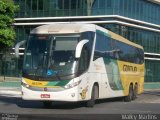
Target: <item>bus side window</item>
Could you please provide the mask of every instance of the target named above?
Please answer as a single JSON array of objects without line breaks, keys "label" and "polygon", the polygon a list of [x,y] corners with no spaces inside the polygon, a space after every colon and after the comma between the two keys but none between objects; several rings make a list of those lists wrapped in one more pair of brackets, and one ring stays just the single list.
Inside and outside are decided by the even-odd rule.
[{"label": "bus side window", "polygon": [[86,45],[84,45],[82,51],[81,56],[79,60],[79,72],[83,72],[87,70],[89,66],[89,64],[90,56],[88,48],[87,49]]},{"label": "bus side window", "polygon": [[101,57],[104,58],[114,58],[113,50],[112,45],[112,38],[109,37],[101,33],[98,33],[97,31],[97,35],[95,47],[94,57],[93,60],[97,60],[96,59]]}]

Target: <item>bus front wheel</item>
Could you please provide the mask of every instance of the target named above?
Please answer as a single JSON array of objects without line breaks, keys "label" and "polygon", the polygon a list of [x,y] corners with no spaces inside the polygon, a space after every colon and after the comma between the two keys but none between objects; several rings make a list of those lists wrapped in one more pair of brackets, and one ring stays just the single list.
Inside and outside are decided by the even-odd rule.
[{"label": "bus front wheel", "polygon": [[94,85],[92,89],[91,98],[88,102],[87,100],[86,106],[89,107],[93,107],[95,103],[95,100],[98,99],[98,86],[96,85]]}]

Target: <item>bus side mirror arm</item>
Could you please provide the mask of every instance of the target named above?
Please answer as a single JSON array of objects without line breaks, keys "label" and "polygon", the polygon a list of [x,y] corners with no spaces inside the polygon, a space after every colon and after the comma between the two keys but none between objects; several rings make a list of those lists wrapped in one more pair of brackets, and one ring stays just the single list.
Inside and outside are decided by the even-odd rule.
[{"label": "bus side mirror arm", "polygon": [[18,42],[15,46],[15,54],[16,58],[19,58],[19,47],[25,44],[26,42],[26,40],[25,40]]},{"label": "bus side mirror arm", "polygon": [[85,39],[81,41],[80,41],[77,46],[76,48],[75,57],[76,58],[80,58],[82,49],[85,43],[86,45],[86,43],[90,41],[86,39]]}]

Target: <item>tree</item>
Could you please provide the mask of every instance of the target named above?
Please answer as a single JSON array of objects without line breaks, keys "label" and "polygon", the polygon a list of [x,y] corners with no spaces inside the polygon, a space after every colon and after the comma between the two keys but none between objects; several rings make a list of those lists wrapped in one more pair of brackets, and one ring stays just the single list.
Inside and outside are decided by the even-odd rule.
[{"label": "tree", "polygon": [[14,42],[16,34],[15,35],[15,31],[12,25],[12,24],[14,21],[14,19],[15,11],[18,10],[18,6],[16,4],[15,6],[13,0],[0,0],[0,50],[1,52],[4,48],[8,48],[12,46]]}]

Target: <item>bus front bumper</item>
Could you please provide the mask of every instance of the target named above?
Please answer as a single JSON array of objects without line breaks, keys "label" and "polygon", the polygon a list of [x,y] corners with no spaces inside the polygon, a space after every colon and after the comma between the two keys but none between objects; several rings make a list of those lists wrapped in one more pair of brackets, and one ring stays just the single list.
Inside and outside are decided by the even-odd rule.
[{"label": "bus front bumper", "polygon": [[31,100],[46,101],[69,101],[67,102],[81,101],[78,99],[79,97],[78,87],[77,86],[69,89],[65,89],[60,91],[53,92],[43,91],[34,91],[22,86],[22,99],[27,100]]}]

